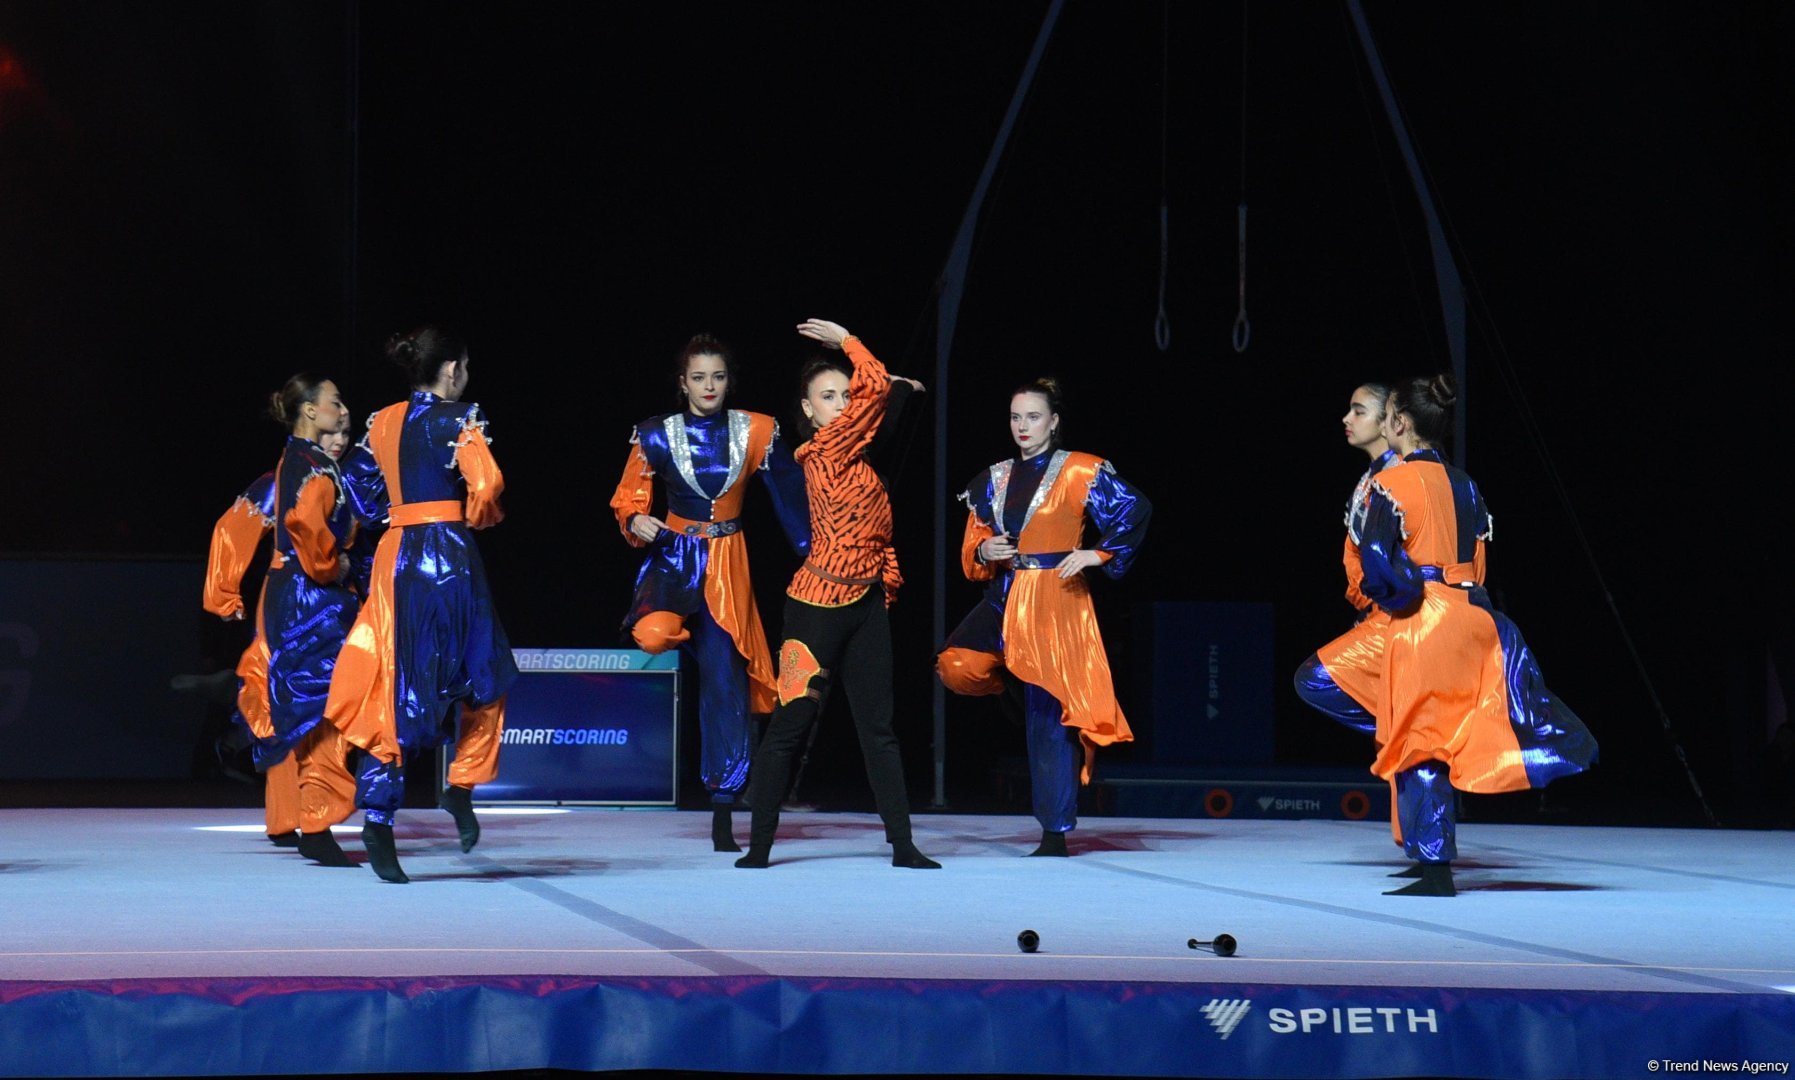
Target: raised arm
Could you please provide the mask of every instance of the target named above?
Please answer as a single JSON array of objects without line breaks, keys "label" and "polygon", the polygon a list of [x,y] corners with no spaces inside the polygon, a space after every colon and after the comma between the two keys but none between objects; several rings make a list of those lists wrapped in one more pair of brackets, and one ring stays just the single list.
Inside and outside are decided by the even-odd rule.
[{"label": "raised arm", "polygon": [[264,475],[231,505],[215,524],[210,542],[202,602],[204,609],[227,620],[238,620],[246,615],[240,592],[242,579],[262,539],[274,525],[263,497],[271,491],[272,475]]},{"label": "raised arm", "polygon": [[465,519],[469,527],[476,529],[486,528],[501,522],[504,516],[499,500],[504,488],[503,476],[491,452],[486,430],[486,421],[481,417],[478,405],[471,405],[462,422],[461,432],[457,440],[455,462],[467,484]]}]

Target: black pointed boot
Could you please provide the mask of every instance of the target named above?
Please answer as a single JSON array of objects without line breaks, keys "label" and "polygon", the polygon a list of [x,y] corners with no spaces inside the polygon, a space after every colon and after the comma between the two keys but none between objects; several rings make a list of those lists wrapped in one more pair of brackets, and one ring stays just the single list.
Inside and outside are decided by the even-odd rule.
[{"label": "black pointed boot", "polygon": [[403,871],[397,859],[391,824],[365,823],[362,830],[362,838],[369,857],[369,864],[376,874],[386,881],[400,884],[409,883],[410,879]]}]

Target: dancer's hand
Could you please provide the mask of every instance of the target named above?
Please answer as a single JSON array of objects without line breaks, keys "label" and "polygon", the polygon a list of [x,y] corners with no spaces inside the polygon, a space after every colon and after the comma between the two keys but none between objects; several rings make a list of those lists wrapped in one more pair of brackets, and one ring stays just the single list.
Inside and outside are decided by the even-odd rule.
[{"label": "dancer's hand", "polygon": [[645,542],[653,542],[666,526],[663,521],[648,514],[636,514],[630,519],[629,528],[632,535]]},{"label": "dancer's hand", "polygon": [[892,382],[907,382],[915,391],[921,393],[926,391],[925,385],[915,379],[897,375],[888,375]]},{"label": "dancer's hand", "polygon": [[797,330],[801,335],[819,342],[832,349],[840,349],[846,338],[852,336],[842,325],[827,320],[813,318],[797,325]]},{"label": "dancer's hand", "polygon": [[222,620],[228,622],[238,622],[243,621],[246,617],[246,610],[240,606],[237,610],[229,614],[221,616]]},{"label": "dancer's hand", "polygon": [[1104,561],[1096,550],[1079,549],[1069,553],[1058,566],[1058,576],[1063,579],[1068,578],[1090,567],[1099,565]]},{"label": "dancer's hand", "polygon": [[986,563],[1006,561],[1014,557],[1018,553],[1013,539],[1004,533],[986,539],[979,545],[980,556]]}]

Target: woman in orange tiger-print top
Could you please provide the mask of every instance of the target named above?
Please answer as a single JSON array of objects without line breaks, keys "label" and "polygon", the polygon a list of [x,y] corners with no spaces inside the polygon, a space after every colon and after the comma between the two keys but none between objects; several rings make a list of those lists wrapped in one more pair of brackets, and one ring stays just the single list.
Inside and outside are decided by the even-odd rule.
[{"label": "woman in orange tiger-print top", "polygon": [[897,868],[939,868],[914,846],[899,748],[893,729],[891,638],[886,609],[901,582],[892,542],[892,513],[885,487],[865,457],[884,419],[893,377],[860,341],[836,323],[813,318],[797,326],[800,334],[843,352],[851,365],[831,357],[810,362],[800,376],[801,408],[815,434],[794,453],[804,473],[811,514],[811,545],[808,557],[788,588],[777,675],[777,705],[752,765],[752,823],[749,850],[735,865],[744,868],[766,868],[795,755],[816,718],[830,680],[838,676],[848,697],[876,803]]}]

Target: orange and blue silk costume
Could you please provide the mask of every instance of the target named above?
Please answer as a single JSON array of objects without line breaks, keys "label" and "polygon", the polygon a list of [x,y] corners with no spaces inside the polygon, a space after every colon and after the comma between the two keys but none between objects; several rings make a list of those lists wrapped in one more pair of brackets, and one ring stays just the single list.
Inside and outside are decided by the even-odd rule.
[{"label": "orange and blue silk costume", "polygon": [[313,441],[295,436],[288,439],[274,478],[273,551],[260,606],[258,635],[267,649],[266,688],[269,735],[257,739],[254,752],[258,767],[267,770],[292,754],[298,767],[300,831],[317,834],[350,816],[354,784],[345,764],[347,747],[336,730],[323,722],[325,702],[337,659],[359,607],[347,553],[358,527],[336,462]]},{"label": "orange and blue silk costume", "polygon": [[513,656],[492,604],[482,561],[471,531],[501,521],[502,475],[491,453],[479,407],[415,390],[410,398],[375,413],[361,447],[372,457],[372,467],[350,474],[350,491],[369,514],[384,505],[389,526],[376,548],[368,595],[339,659],[325,712],[331,722],[368,755],[357,781],[356,800],[370,823],[390,825],[403,797],[405,754],[456,739],[455,755],[447,773],[450,785],[469,788],[496,777],[505,695],[518,673]]},{"label": "orange and blue silk costume", "polygon": [[[263,538],[273,530],[275,509],[274,473],[270,471],[257,478],[216,522],[211,537],[202,603],[205,610],[224,619],[243,616],[246,607],[240,592],[242,581]],[[258,616],[254,636],[237,663],[238,695],[233,721],[243,725],[255,740],[273,737],[267,703],[267,646],[260,632]],[[285,836],[300,828],[297,761],[290,755],[265,770],[265,825],[269,836]]]},{"label": "orange and blue silk costume", "polygon": [[1395,783],[1401,841],[1410,857],[1422,863],[1449,863],[1456,855],[1453,790],[1493,793],[1543,787],[1554,779],[1582,771],[1597,759],[1597,743],[1577,716],[1546,688],[1539,666],[1514,623],[1493,608],[1484,589],[1485,545],[1492,535],[1491,517],[1473,480],[1425,448],[1385,468],[1371,483],[1359,548],[1364,595],[1390,616],[1373,713],[1377,751],[1371,772]]},{"label": "orange and blue silk costume", "polygon": [[[1081,543],[1088,523],[1096,529],[1103,573],[1115,579],[1127,573],[1137,556],[1151,516],[1151,502],[1117,475],[1107,461],[1088,454],[1057,450],[995,464],[974,477],[962,497],[970,511],[963,539],[962,567],[969,580],[987,582],[984,598],[949,637],[936,668],[947,689],[967,696],[1003,693],[1005,670],[1024,685],[1033,808],[1045,832],[1066,832],[1075,827],[1077,787],[1089,782],[1095,749],[1134,738],[1115,696],[1107,656],[1096,621],[1089,585],[1082,574],[1061,578],[1056,568]],[[979,555],[981,543],[999,533],[1013,538],[1019,555],[1004,563],[986,563]]]},{"label": "orange and blue silk costume", "polygon": [[1359,620],[1352,628],[1320,648],[1299,668],[1295,678],[1297,692],[1305,701],[1347,726],[1371,735],[1376,729],[1371,713],[1376,707],[1384,656],[1384,640],[1390,616],[1364,595],[1360,547],[1373,481],[1384,468],[1401,459],[1398,453],[1390,448],[1371,463],[1356,485],[1345,512],[1346,533],[1342,557],[1346,580],[1346,598],[1359,614]]},{"label": "orange and blue silk costume", "polygon": [[[781,522],[800,555],[808,550],[808,511],[801,474],[770,416],[735,409],[702,417],[683,412],[654,417],[636,426],[623,473],[610,504],[626,542],[647,549],[624,626],[639,648],[652,654],[683,647],[698,665],[700,692],[701,774],[716,803],[732,803],[747,779],[752,745],[750,713],[772,712],[776,674],[751,583],[746,543],[738,522],[749,479],[763,472]],[[630,530],[631,519],[652,512],[658,482],[666,496],[668,528],[646,543]]]}]

